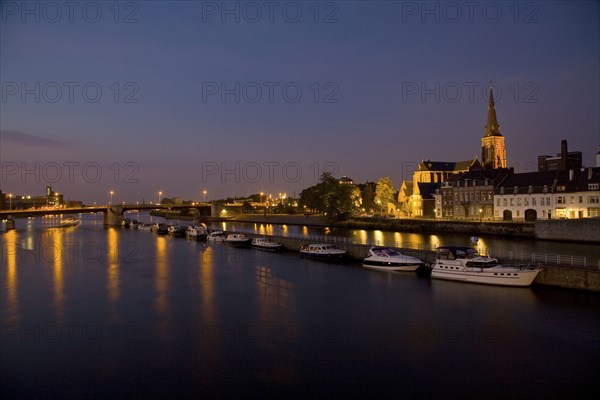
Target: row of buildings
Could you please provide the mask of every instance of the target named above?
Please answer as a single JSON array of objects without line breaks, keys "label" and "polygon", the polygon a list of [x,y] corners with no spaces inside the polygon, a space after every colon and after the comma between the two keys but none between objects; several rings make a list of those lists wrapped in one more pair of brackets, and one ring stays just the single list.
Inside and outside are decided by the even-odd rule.
[{"label": "row of buildings", "polygon": [[427,160],[420,163],[411,181],[404,181],[399,189],[398,205],[390,205],[389,209],[405,217],[486,220],[520,220],[533,221],[537,219],[562,218],[587,218],[600,216],[600,150],[596,155],[596,167],[583,168],[581,151],[568,151],[567,140],[562,141],[561,150],[556,156],[538,155],[538,172],[517,173],[511,168],[507,168],[504,138],[499,129],[493,96],[490,92],[486,130],[481,140],[482,152],[482,162],[477,159],[457,162],[443,162]]},{"label": "row of buildings", "polygon": [[17,195],[10,193],[5,193],[0,189],[0,210],[13,210],[36,209],[50,208],[67,207],[82,207],[82,201],[65,201],[62,193],[55,192],[51,186],[47,186],[46,189],[45,195],[41,196],[21,195]]}]

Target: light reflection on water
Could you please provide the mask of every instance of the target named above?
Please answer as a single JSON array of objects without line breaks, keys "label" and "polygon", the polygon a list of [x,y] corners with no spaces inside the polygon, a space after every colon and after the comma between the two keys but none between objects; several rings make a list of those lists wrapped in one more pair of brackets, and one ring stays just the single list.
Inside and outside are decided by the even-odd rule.
[{"label": "light reflection on water", "polygon": [[[597,295],[550,289],[498,288],[432,280],[412,274],[386,274],[351,265],[333,265],[299,258],[295,253],[272,254],[250,249],[235,249],[223,244],[207,244],[117,228],[104,229],[92,220],[72,229],[48,228],[41,224],[3,234],[1,313],[3,326],[0,389],[3,395],[18,393],[28,397],[71,397],[84,392],[103,397],[118,393],[148,397],[172,396],[174,389],[201,391],[222,397],[270,393],[279,389],[306,397],[322,397],[332,385],[350,395],[367,395],[364,387],[422,397],[471,394],[475,397],[489,397],[501,391],[509,396],[574,394],[592,387],[592,372],[600,352],[600,302]],[[379,232],[383,240],[406,241],[419,239],[411,233]],[[307,227],[286,226],[287,234],[307,232]],[[446,237],[432,235],[420,238],[430,245]],[[543,378],[543,385],[531,385],[531,371]],[[356,238],[376,237],[374,232],[356,231]],[[81,250],[87,247],[101,250],[100,258]],[[464,386],[464,371],[469,371],[470,385]],[[66,251],[75,242],[79,250]],[[51,327],[38,330],[36,323]],[[244,228],[229,222],[228,228]],[[16,251],[8,251],[10,242]]]}]

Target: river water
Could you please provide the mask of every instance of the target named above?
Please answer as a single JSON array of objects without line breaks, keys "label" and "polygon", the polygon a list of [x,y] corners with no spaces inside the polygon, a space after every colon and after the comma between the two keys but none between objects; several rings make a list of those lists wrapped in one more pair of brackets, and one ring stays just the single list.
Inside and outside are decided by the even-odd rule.
[{"label": "river water", "polygon": [[[375,395],[466,398],[577,397],[589,390],[598,391],[596,370],[600,356],[600,297],[596,294],[549,288],[502,288],[433,280],[414,274],[393,274],[368,270],[356,265],[338,265],[303,259],[293,252],[275,254],[159,236],[146,232],[103,227],[101,217],[88,216],[76,227],[58,229],[56,217],[17,221],[17,229],[2,234],[0,311],[1,319],[0,395],[4,398],[167,398],[194,397],[212,398],[289,396],[294,398],[371,397]],[[285,231],[303,227],[263,227]],[[229,225],[229,229],[247,229],[247,225]]]}]

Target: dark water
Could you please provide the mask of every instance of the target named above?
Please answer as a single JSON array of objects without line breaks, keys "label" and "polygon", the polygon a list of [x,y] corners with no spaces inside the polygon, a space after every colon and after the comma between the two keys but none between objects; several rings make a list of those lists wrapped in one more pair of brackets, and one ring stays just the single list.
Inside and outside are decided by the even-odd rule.
[{"label": "dark water", "polygon": [[296,253],[272,254],[250,249],[235,249],[223,244],[204,244],[137,231],[102,228],[102,219],[88,219],[75,228],[51,228],[57,221],[46,219],[31,222],[19,221],[17,230],[2,234],[0,395],[4,398],[236,398],[284,396],[305,398],[342,397],[389,397],[512,398],[573,398],[598,389],[597,369],[600,352],[600,295],[547,288],[501,288],[431,280],[414,274],[392,274],[366,270],[356,265],[333,265],[299,258]]}]

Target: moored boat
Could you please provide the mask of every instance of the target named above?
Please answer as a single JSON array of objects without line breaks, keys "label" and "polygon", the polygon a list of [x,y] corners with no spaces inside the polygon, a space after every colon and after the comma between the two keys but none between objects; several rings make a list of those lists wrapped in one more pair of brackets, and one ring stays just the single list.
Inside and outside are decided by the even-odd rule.
[{"label": "moored boat", "polygon": [[179,225],[171,225],[168,227],[168,231],[169,235],[171,235],[175,237],[184,237],[185,235],[186,228]]},{"label": "moored boat", "polygon": [[310,258],[322,260],[333,261],[338,261],[343,259],[347,253],[346,250],[340,249],[333,246],[329,244],[308,244],[301,247],[300,252],[300,256]]},{"label": "moored boat", "polygon": [[206,240],[208,235],[206,227],[201,225],[191,225],[186,228],[185,234],[187,239],[200,241],[201,240]]},{"label": "moored boat", "polygon": [[161,235],[165,235],[169,234],[168,226],[166,224],[162,223],[158,223],[151,228],[156,234]]},{"label": "moored boat", "polygon": [[252,239],[251,244],[252,247],[255,248],[262,250],[270,251],[272,252],[276,252],[281,250],[283,246],[279,243],[270,240],[270,239],[263,237],[257,237]]},{"label": "moored boat", "polygon": [[213,231],[208,234],[207,239],[209,241],[218,242],[223,242],[226,236],[224,232],[220,230],[215,230],[217,231]]},{"label": "moored boat", "polygon": [[414,257],[408,256],[401,253],[395,248],[374,246],[376,247],[371,247],[368,253],[363,260],[362,265],[366,268],[387,271],[396,271],[413,272],[423,265],[422,261]]},{"label": "moored boat", "polygon": [[244,234],[237,233],[233,233],[228,235],[227,235],[224,241],[229,244],[236,246],[249,246],[251,242],[251,238],[247,236]]},{"label": "moored boat", "polygon": [[504,265],[499,264],[497,259],[486,256],[479,255],[475,249],[470,247],[450,246],[437,247],[436,254],[436,260],[432,266],[431,275],[432,278],[493,285],[526,287],[531,285],[539,273],[541,269],[530,266],[521,267]]}]

